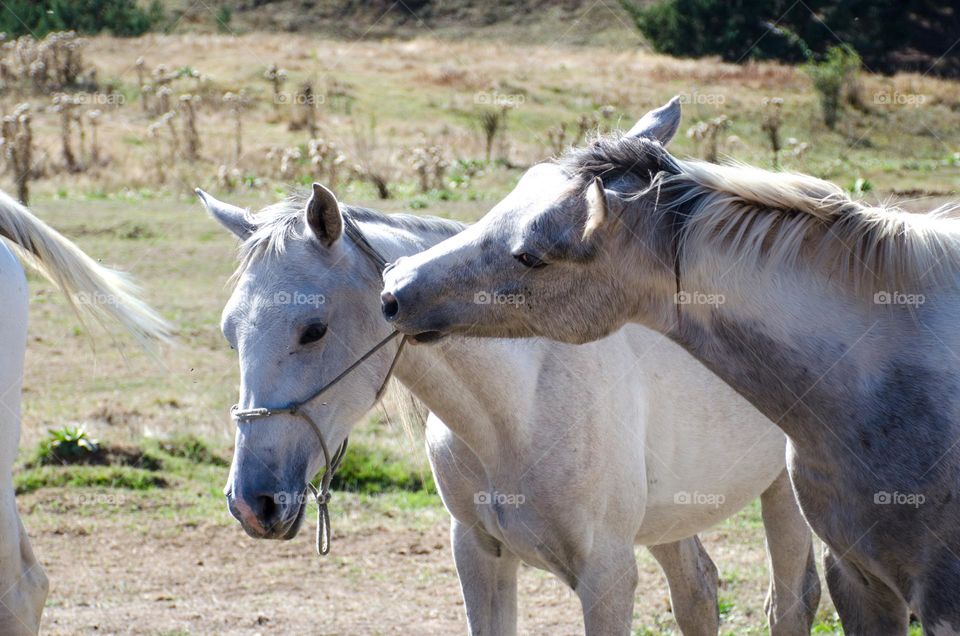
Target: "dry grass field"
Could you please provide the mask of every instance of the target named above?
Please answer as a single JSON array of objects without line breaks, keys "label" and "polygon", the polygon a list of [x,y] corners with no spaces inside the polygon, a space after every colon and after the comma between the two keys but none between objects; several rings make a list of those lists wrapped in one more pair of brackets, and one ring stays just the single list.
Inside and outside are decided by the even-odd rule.
[{"label": "dry grass field", "polygon": [[[33,276],[19,483],[21,512],[52,583],[43,632],[53,634],[459,633],[466,626],[448,542],[446,513],[431,489],[337,493],[333,502],[334,554],[320,561],[312,553],[313,512],[299,538],[286,544],[250,540],[227,513],[221,492],[233,437],[227,410],[237,396],[237,363],[217,329],[234,263],[234,242],[203,211],[191,193],[197,185],[226,200],[255,208],[277,201],[292,187],[323,179],[346,201],[389,211],[406,211],[476,220],[510,189],[525,167],[552,155],[594,128],[629,127],[639,115],[675,94],[684,94],[686,121],[673,151],[680,156],[703,156],[705,145],[684,133],[697,123],[725,115],[729,124],[718,140],[720,155],[770,167],[771,149],[761,124],[770,112],[765,98],[782,98],[782,167],[812,173],[872,198],[903,200],[916,210],[956,197],[960,188],[960,84],[914,74],[860,77],[861,106],[848,108],[835,132],[823,126],[815,93],[803,72],[786,66],[677,60],[624,48],[568,47],[558,44],[523,45],[419,38],[373,42],[320,39],[301,34],[249,33],[240,36],[207,33],[89,39],[83,58],[104,91],[79,95],[81,111],[99,110],[98,162],[92,161],[92,129],[71,138],[83,168],[73,173],[64,167],[60,121],[48,95],[3,90],[0,110],[9,114],[20,102],[31,102],[38,178],[31,182],[31,208],[95,258],[136,274],[148,300],[177,327],[178,343],[154,356],[93,325],[82,325],[50,284]],[[763,605],[767,578],[759,508],[755,505],[702,537],[720,570],[724,634],[767,634]],[[27,467],[48,430],[81,425],[103,443],[139,449],[157,461],[158,467]],[[524,568],[521,577],[521,633],[582,634],[577,597],[543,572]],[[399,428],[392,400],[353,435],[354,444],[423,478],[429,473],[419,441]],[[652,558],[638,548],[641,577],[633,623],[636,634],[675,633],[664,580]],[[169,111],[143,108],[137,60],[146,78],[169,75]],[[189,158],[184,94],[196,96],[197,157]],[[488,154],[481,114],[507,112]],[[816,633],[840,633],[825,590]],[[288,76],[277,95],[264,75],[274,63]],[[371,174],[386,181],[390,198],[381,201]],[[324,141],[324,155],[312,162],[310,139]],[[298,91],[311,82],[313,99],[305,109]],[[13,174],[0,177],[0,187],[13,192]],[[244,94],[241,108],[223,96]],[[240,154],[234,111],[240,109]],[[310,135],[307,110],[315,117],[315,135]]]}]

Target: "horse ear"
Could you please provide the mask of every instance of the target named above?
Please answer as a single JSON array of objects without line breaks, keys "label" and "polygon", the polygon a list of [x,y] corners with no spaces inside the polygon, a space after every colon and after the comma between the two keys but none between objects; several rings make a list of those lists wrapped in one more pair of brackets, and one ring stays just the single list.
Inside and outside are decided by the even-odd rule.
[{"label": "horse ear", "polygon": [[306,205],[306,222],[316,238],[329,247],[339,239],[343,232],[343,220],[337,199],[331,190],[318,183],[313,183],[313,191]]},{"label": "horse ear", "polygon": [[233,205],[218,200],[202,190],[198,187],[195,191],[207,211],[222,225],[242,240],[246,240],[253,232],[255,227],[251,221],[248,211]]},{"label": "horse ear", "polygon": [[606,190],[600,177],[596,177],[587,188],[585,195],[587,207],[587,216],[582,237],[583,242],[588,241],[596,231],[614,216],[619,214],[622,204],[620,199],[614,192]]},{"label": "horse ear", "polygon": [[675,96],[666,104],[645,114],[627,133],[627,137],[643,137],[653,139],[665,146],[670,142],[678,130],[681,119],[681,113],[680,96]]}]

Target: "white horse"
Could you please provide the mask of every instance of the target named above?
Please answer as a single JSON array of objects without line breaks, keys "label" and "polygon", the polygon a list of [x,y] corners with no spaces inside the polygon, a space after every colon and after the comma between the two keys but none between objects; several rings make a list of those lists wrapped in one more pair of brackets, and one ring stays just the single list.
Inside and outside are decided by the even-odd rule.
[{"label": "white horse", "polygon": [[[773,634],[808,634],[820,597],[810,532],[801,518],[784,471],[784,438],[774,425],[676,345],[646,328],[631,326],[589,346],[577,347],[539,339],[517,341],[452,338],[438,346],[408,346],[396,358],[395,377],[429,407],[426,442],[433,474],[451,518],[451,540],[471,634],[515,633],[517,568],[520,560],[555,574],[580,596],[587,634],[629,634],[637,579],[634,544],[647,545],[667,575],[676,620],[685,634],[717,634],[716,569],[695,536],[761,496],[771,572],[767,610]],[[399,351],[392,343],[377,351],[321,396],[291,413],[280,408],[309,398],[388,334],[379,307],[380,274],[363,241],[388,260],[413,254],[462,230],[455,222],[401,215],[388,216],[338,203],[331,192],[316,184],[310,201],[291,200],[254,215],[201,193],[205,205],[217,220],[243,241],[236,286],[223,312],[222,333],[240,357],[240,410],[279,407],[265,419],[238,421],[235,453],[225,491],[231,512],[253,538],[287,539],[295,536],[304,517],[304,484],[325,464],[319,436],[334,450],[371,406]]]},{"label": "white horse", "polygon": [[[35,557],[15,505],[12,469],[16,457],[20,433],[20,399],[27,331],[28,299],[26,279],[20,263],[4,241],[0,241],[0,296],[5,307],[0,314],[0,635],[37,634],[48,587],[47,577]],[[75,307],[98,319],[114,319],[144,343],[154,339],[166,340],[169,335],[168,325],[136,296],[136,288],[124,274],[100,266],[73,244],[35,217],[24,207],[0,191],[0,236],[8,240],[25,260],[54,282],[71,300]]]}]

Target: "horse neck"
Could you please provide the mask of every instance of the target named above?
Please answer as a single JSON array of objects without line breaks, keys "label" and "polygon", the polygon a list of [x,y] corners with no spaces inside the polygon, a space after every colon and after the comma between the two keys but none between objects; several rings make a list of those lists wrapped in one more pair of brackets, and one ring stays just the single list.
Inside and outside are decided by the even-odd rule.
[{"label": "horse neck", "polygon": [[893,369],[918,356],[909,350],[918,344],[915,308],[879,307],[823,269],[802,264],[773,266],[768,270],[739,261],[737,255],[716,246],[687,245],[679,285],[691,303],[679,305],[666,332],[783,429],[797,445],[815,447],[833,443],[863,427],[872,402]]},{"label": "horse neck", "polygon": [[[537,367],[541,358],[538,352],[552,343],[547,342],[450,337],[434,345],[407,345],[397,363],[395,377],[435,414],[473,450],[485,465],[495,465],[502,460],[500,449],[527,437],[525,427],[535,419],[525,416],[532,401],[528,398],[536,391]],[[362,228],[368,240],[390,263],[402,256],[412,255],[452,236],[452,232],[427,232],[377,223],[363,223]],[[380,294],[379,287],[370,293]]]}]

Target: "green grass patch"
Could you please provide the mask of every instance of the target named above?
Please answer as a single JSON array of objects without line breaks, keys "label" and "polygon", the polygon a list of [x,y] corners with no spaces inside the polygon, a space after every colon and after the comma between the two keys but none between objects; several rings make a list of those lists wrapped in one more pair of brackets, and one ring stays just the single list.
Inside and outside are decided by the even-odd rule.
[{"label": "green grass patch", "polygon": [[417,470],[385,450],[358,443],[350,446],[346,456],[331,484],[333,490],[349,491],[364,494],[377,494],[385,492],[400,491],[436,493],[436,488],[430,473]]},{"label": "green grass patch", "polygon": [[166,487],[169,481],[152,471],[124,466],[98,466],[80,465],[58,466],[44,465],[20,471],[14,475],[15,490],[18,495],[49,487],[84,487],[117,488],[135,490],[146,490]]},{"label": "green grass patch", "polygon": [[229,465],[229,460],[213,450],[207,442],[191,434],[177,436],[160,442],[157,449],[170,456],[184,459],[195,464],[205,464],[224,467]]}]

